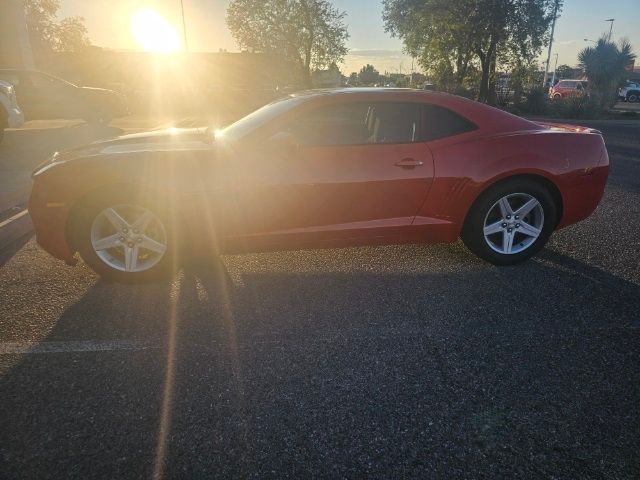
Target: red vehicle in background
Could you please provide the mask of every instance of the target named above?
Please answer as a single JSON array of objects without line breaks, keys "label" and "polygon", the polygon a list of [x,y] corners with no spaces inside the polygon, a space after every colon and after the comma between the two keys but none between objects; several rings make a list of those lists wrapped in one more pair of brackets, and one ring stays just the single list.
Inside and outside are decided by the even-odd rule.
[{"label": "red vehicle in background", "polygon": [[554,86],[550,88],[549,93],[549,99],[556,99],[565,98],[571,96],[581,96],[585,94],[587,89],[587,82],[582,80],[561,80]]}]

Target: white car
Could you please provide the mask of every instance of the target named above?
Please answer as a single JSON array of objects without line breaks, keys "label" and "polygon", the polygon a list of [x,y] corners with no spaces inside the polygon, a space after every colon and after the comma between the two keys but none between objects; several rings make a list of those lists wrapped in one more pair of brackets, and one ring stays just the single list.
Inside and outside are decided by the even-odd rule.
[{"label": "white car", "polygon": [[640,102],[640,83],[626,82],[626,84],[618,89],[618,95],[619,99],[623,101],[634,102]]},{"label": "white car", "polygon": [[24,115],[17,103],[17,99],[13,85],[5,81],[0,81],[0,141],[2,140],[5,128],[17,128],[23,125],[24,121]]}]

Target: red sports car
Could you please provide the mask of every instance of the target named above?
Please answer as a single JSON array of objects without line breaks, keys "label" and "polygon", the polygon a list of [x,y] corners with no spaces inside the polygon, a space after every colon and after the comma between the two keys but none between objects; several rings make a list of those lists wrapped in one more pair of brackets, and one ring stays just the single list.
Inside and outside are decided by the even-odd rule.
[{"label": "red sports car", "polygon": [[418,242],[454,242],[460,237],[472,252],[493,264],[506,265],[524,261],[542,248],[554,230],[584,219],[594,211],[602,196],[608,173],[609,158],[600,132],[588,128],[535,123],[470,100],[442,93],[397,89],[348,89],[299,93],[274,102],[219,131],[199,129],[159,131],[125,136],[57,154],[33,173],[34,184],[29,208],[39,244],[54,256],[73,264],[76,252],[101,276],[118,281],[142,281],[172,270],[183,254],[231,252]]}]

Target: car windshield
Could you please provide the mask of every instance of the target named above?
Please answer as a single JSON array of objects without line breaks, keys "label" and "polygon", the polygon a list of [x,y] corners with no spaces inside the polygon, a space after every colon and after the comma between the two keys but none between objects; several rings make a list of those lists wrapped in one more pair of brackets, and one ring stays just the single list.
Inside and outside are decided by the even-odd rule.
[{"label": "car windshield", "polygon": [[254,131],[262,125],[291,110],[305,101],[305,96],[299,96],[282,98],[262,107],[225,128],[215,133],[217,138],[222,138],[236,140],[243,138]]}]

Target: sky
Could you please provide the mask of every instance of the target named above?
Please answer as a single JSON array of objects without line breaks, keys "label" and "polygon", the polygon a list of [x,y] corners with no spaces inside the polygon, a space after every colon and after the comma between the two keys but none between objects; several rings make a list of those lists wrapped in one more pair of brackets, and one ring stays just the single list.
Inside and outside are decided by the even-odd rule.
[{"label": "sky", "polygon": [[[603,33],[608,32],[609,24],[605,19],[614,18],[613,39],[624,37],[629,39],[636,53],[640,55],[640,22],[638,14],[640,0],[565,0],[563,10],[557,22],[553,54],[558,53],[558,64],[576,65],[579,51],[589,44],[584,38],[595,40]],[[333,0],[333,4],[339,9],[348,13],[345,20],[350,34],[348,45],[350,52],[341,67],[344,74],[359,70],[365,63],[371,63],[382,72],[410,72],[412,67],[412,59],[402,53],[402,42],[386,33],[382,19],[382,0]],[[137,11],[144,8],[154,8],[178,29],[181,29],[180,0],[61,0],[60,17],[75,15],[84,17],[90,39],[96,45],[107,48],[131,50],[139,48],[130,31],[131,16]],[[190,51],[217,51],[222,48],[231,51],[239,51],[225,23],[225,13],[230,0],[184,0],[184,4]],[[540,58],[541,65],[546,55],[546,48]],[[416,62],[414,69],[420,70]],[[553,56],[551,67],[555,60]]]}]

